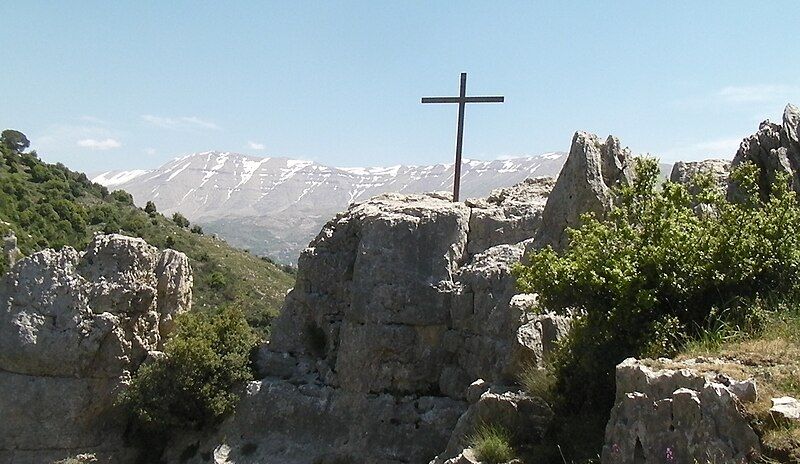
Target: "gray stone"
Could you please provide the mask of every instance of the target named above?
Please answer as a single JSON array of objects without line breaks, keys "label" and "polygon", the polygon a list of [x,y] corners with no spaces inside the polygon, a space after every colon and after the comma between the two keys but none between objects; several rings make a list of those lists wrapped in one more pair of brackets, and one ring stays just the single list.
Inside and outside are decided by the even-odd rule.
[{"label": "gray stone", "polygon": [[469,440],[478,427],[485,424],[504,428],[512,433],[512,444],[522,442],[528,445],[537,443],[544,435],[552,419],[553,413],[549,406],[541,399],[526,394],[513,388],[496,386],[484,392],[477,401],[470,406],[459,419],[452,433],[445,451],[433,460],[431,464],[438,464],[463,455],[470,445]]},{"label": "gray stone", "polygon": [[[800,109],[789,103],[784,110],[782,125],[772,123],[768,120],[761,123],[757,132],[742,141],[739,148],[732,161],[731,169],[747,162],[754,163],[760,170],[758,181],[761,198],[767,198],[771,190],[771,186],[779,175],[787,175],[792,187],[796,192],[800,192],[800,142],[798,142],[798,123],[800,119]],[[744,196],[740,188],[735,182],[731,182],[728,187],[728,199],[733,200],[739,200]]]},{"label": "gray stone", "polygon": [[176,314],[190,309],[192,277],[187,257],[171,250],[162,253],[142,240],[118,235],[97,235],[82,254],[67,246],[58,251],[43,250],[19,261],[0,281],[0,408],[4,412],[0,426],[0,462],[46,462],[83,452],[94,453],[103,461],[124,462],[133,455],[120,441],[125,424],[114,402],[120,388],[124,388],[132,372],[148,357],[157,354]]},{"label": "gray stone", "polygon": [[771,399],[772,405],[770,412],[773,417],[779,420],[797,421],[800,420],[800,401],[792,397],[784,396],[786,397],[773,398]]},{"label": "gray stone", "polygon": [[517,292],[511,267],[522,258],[523,246],[506,242],[531,238],[549,181],[536,180],[496,192],[490,201],[476,200],[464,204],[452,203],[447,195],[383,195],[353,206],[330,221],[300,257],[296,284],[273,326],[270,342],[261,347],[255,360],[261,382],[251,384],[235,414],[215,432],[203,438],[182,437],[183,442],[170,447],[172,453],[198,442],[203,455],[218,456],[219,462],[427,462],[445,448],[458,419],[468,409],[467,397],[480,405],[469,417],[503,418],[511,426],[540,431],[549,417],[543,406],[519,393],[507,391],[484,395],[490,384],[515,382],[522,365],[540,364],[556,339],[566,332],[567,322],[549,315],[535,316],[527,305],[536,299],[531,294],[512,301]]},{"label": "gray stone", "polygon": [[[699,367],[699,362],[684,362],[685,369],[654,369],[631,357],[620,364],[616,371],[617,387],[616,402],[606,429],[602,458],[603,463],[663,462],[668,449],[671,462],[704,462],[733,463],[748,462],[760,453],[760,443],[741,407],[741,401],[722,380],[730,384],[730,379],[724,380],[711,370],[700,371],[692,368]],[[713,363],[704,367],[713,370]]]},{"label": "gray stone", "polygon": [[534,237],[541,223],[541,217],[547,198],[555,183],[554,179],[549,177],[530,178],[512,187],[494,190],[489,197],[484,200],[469,199],[466,203],[471,209],[467,249],[468,254],[480,253],[493,246],[504,244],[515,244],[527,239]]},{"label": "gray stone", "polygon": [[724,193],[727,187],[730,173],[731,162],[726,160],[708,159],[707,160],[686,162],[680,161],[674,164],[670,177],[670,181],[683,184],[690,188],[690,191],[694,191],[691,187],[699,175],[709,176],[713,181],[719,191]]},{"label": "gray stone", "polygon": [[630,182],[632,178],[631,165],[632,158],[629,149],[621,147],[619,140],[611,135],[605,142],[601,142],[596,135],[584,132],[576,132],[573,138],[568,158],[548,198],[542,214],[542,224],[536,235],[535,246],[540,247],[549,245],[557,249],[563,248],[567,242],[566,228],[579,226],[581,214],[588,213],[603,215],[613,206],[613,187]]},{"label": "gray stone", "polygon": [[204,455],[216,455],[236,464],[252,464],[268,462],[279,462],[283,464],[307,464],[313,462],[390,463],[426,462],[441,449],[464,408],[461,402],[443,397],[410,396],[406,397],[387,394],[364,394],[327,386],[307,384],[300,386],[281,380],[264,380],[250,383],[237,407],[237,413],[227,420],[210,436],[198,441],[198,437],[188,437],[182,442],[172,443],[166,457],[169,462],[181,462],[179,456],[188,447],[199,443],[199,448],[195,456],[184,462],[202,464]]}]

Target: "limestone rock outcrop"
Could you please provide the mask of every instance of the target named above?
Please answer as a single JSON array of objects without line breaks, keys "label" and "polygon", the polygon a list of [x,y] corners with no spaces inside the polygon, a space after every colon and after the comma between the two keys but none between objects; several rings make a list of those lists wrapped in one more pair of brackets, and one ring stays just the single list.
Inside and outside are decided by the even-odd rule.
[{"label": "limestone rock outcrop", "polygon": [[4,416],[0,423],[0,461],[18,464],[47,462],[82,452],[91,452],[103,456],[113,455],[114,462],[123,462],[126,454],[121,439],[123,423],[113,404],[117,392],[150,351],[159,350],[174,316],[190,308],[192,275],[188,260],[183,254],[170,250],[162,252],[142,240],[118,235],[97,235],[83,253],[68,247],[58,250],[47,249],[20,260],[0,280],[0,408]]},{"label": "limestone rock outcrop", "polygon": [[582,214],[589,212],[601,215],[610,210],[614,202],[612,188],[617,185],[628,183],[632,180],[632,157],[629,149],[622,147],[619,140],[613,136],[609,136],[605,142],[600,141],[596,135],[585,132],[576,132],[573,138],[568,158],[554,186],[542,215],[542,223],[536,235],[535,246],[540,247],[549,245],[556,249],[564,248],[567,239],[565,228],[578,226]]},{"label": "limestone rock outcrop", "polygon": [[[172,448],[175,454],[195,446],[198,452],[189,462],[201,462],[203,456],[223,456],[217,462],[255,463],[276,460],[285,463],[330,462],[379,463],[425,463],[444,450],[460,418],[469,408],[465,400],[469,384],[481,377],[491,384],[513,383],[522,365],[538,364],[566,329],[566,322],[552,315],[535,316],[529,309],[536,298],[518,297],[510,267],[521,259],[524,247],[514,242],[532,238],[548,182],[538,179],[496,193],[494,199],[452,204],[447,194],[408,195],[386,194],[354,206],[329,222],[301,256],[295,288],[288,294],[282,313],[273,325],[272,340],[259,351],[257,363],[262,379],[250,384],[236,413],[211,436],[195,442],[190,438]],[[471,236],[480,244],[470,248]]]},{"label": "limestone rock outcrop", "polygon": [[699,175],[706,175],[711,177],[714,181],[716,186],[724,193],[727,187],[730,173],[731,162],[725,160],[709,159],[707,160],[686,162],[682,161],[676,162],[673,167],[670,177],[670,181],[683,184],[691,187],[692,181]]},{"label": "limestone rock outcrop", "polygon": [[[762,197],[766,198],[769,194],[771,187],[779,174],[787,175],[792,187],[796,192],[800,192],[800,142],[798,135],[800,124],[800,109],[789,103],[784,110],[782,125],[772,123],[768,120],[761,123],[757,132],[742,141],[732,163],[732,169],[745,162],[752,162],[760,169],[759,186]],[[728,188],[728,199],[735,200],[742,196],[741,188],[733,181]]]},{"label": "limestone rock outcrop", "polygon": [[549,177],[529,178],[513,187],[494,190],[486,199],[470,199],[466,201],[466,205],[472,208],[469,227],[467,253],[474,254],[487,250],[490,246],[500,244],[515,244],[533,237],[541,224],[543,210],[550,192],[555,184],[554,178]]},{"label": "limestone rock outcrop", "polygon": [[702,462],[731,463],[752,462],[761,451],[759,439],[744,415],[742,403],[756,400],[756,386],[753,380],[738,381],[713,371],[707,359],[700,362],[685,361],[676,365],[649,367],[646,362],[630,358],[619,364],[616,371],[617,392],[615,405],[606,429],[605,443],[602,453],[602,463],[677,462]]}]

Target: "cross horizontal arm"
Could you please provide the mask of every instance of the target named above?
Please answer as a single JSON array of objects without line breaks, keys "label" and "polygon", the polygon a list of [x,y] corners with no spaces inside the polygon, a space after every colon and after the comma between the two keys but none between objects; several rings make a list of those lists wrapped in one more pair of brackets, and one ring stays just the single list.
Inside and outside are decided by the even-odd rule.
[{"label": "cross horizontal arm", "polygon": [[504,96],[478,96],[476,97],[423,97],[420,103],[496,103],[504,103]]}]

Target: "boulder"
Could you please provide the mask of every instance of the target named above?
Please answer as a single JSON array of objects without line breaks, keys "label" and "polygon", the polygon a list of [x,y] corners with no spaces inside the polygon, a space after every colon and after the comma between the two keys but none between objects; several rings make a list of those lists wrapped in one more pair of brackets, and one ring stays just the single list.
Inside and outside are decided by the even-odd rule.
[{"label": "boulder", "polygon": [[480,397],[477,402],[473,403],[459,419],[452,433],[445,452],[435,458],[429,464],[439,464],[457,459],[451,462],[461,462],[458,456],[469,455],[470,438],[480,425],[488,425],[500,427],[510,432],[512,445],[523,443],[527,445],[534,444],[543,437],[552,419],[553,413],[550,407],[542,399],[534,397],[514,388],[495,386],[484,392]]},{"label": "boulder", "polygon": [[151,352],[160,348],[174,316],[190,308],[192,277],[187,257],[171,250],[161,252],[142,240],[118,235],[97,235],[83,253],[66,246],[60,250],[43,250],[19,261],[0,281],[0,408],[4,412],[0,426],[0,462],[42,462],[65,456],[66,452],[97,452],[100,456],[120,452],[114,459],[123,461],[130,451],[122,451],[121,435],[125,425],[113,404],[119,389],[124,387],[131,374]]},{"label": "boulder", "polygon": [[617,387],[616,402],[606,429],[602,458],[603,463],[680,462],[702,462],[733,463],[750,462],[760,454],[760,442],[743,411],[742,401],[754,401],[755,381],[736,382],[713,371],[713,364],[703,360],[703,370],[696,369],[700,363],[690,361],[666,368],[650,368],[645,362],[630,358],[618,365],[616,373]]},{"label": "boulder", "polygon": [[800,401],[792,397],[784,396],[786,397],[773,398],[771,399],[772,405],[770,412],[775,419],[782,422],[789,421],[796,421],[800,420]]},{"label": "boulder", "polygon": [[604,214],[612,207],[614,201],[612,188],[620,184],[629,183],[632,178],[631,155],[629,149],[621,147],[620,140],[610,135],[605,142],[600,141],[596,135],[584,132],[576,132],[573,138],[569,154],[543,210],[541,226],[537,232],[534,244],[537,247],[551,246],[557,249],[563,248],[567,242],[566,228],[579,226],[580,216],[585,213]]}]

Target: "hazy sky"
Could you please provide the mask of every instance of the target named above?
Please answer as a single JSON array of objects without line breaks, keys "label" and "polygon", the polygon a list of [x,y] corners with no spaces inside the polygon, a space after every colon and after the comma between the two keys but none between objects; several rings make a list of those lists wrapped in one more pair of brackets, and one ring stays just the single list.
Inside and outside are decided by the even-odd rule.
[{"label": "hazy sky", "polygon": [[505,94],[507,103],[467,107],[464,156],[485,159],[567,150],[575,129],[616,135],[635,152],[650,152],[667,161],[715,156],[732,157],[741,138],[755,131],[760,119],[779,119],[786,102],[800,103],[800,49],[797,38],[800,11],[795,2],[693,1],[536,2],[390,1],[336,2],[214,2],[2,1],[0,9],[4,71],[0,74],[0,128],[15,128],[27,134],[43,158],[90,172],[112,169],[151,168],[184,153],[215,149],[259,155],[297,157],[340,166],[447,163],[453,157],[456,105],[420,105],[419,97],[456,95],[460,71],[467,71],[469,95]]}]

